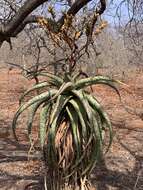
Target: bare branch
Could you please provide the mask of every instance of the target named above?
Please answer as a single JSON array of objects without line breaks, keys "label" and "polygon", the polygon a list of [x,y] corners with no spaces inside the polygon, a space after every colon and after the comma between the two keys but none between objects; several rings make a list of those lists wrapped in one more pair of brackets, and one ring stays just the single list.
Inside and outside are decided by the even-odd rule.
[{"label": "bare branch", "polygon": [[0,34],[3,35],[8,36],[10,37],[11,35],[22,22],[23,24],[23,22],[29,14],[39,6],[45,2],[49,0],[27,0],[24,4],[18,11],[15,15],[12,20],[5,25],[1,25],[0,28]]}]

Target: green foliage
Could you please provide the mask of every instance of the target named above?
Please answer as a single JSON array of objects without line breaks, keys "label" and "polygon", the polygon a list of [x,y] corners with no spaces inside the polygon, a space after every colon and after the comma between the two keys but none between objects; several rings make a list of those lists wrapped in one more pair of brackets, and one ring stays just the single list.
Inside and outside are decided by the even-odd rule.
[{"label": "green foliage", "polygon": [[[99,76],[80,79],[74,76],[72,77],[66,73],[63,79],[51,74],[45,73],[39,73],[40,76],[47,76],[48,80],[34,86],[23,94],[20,100],[21,105],[15,115],[13,122],[13,130],[15,138],[17,139],[16,134],[16,127],[17,121],[22,112],[28,108],[32,111],[29,113],[28,124],[28,134],[30,139],[33,119],[38,108],[40,109],[40,122],[39,126],[41,146],[44,152],[44,158],[49,170],[50,176],[55,182],[55,189],[59,189],[60,185],[68,183],[72,185],[73,189],[76,187],[79,181],[79,186],[84,184],[80,182],[86,177],[88,178],[98,160],[103,149],[105,131],[109,132],[109,141],[107,149],[107,152],[112,142],[113,137],[111,124],[107,114],[97,100],[85,87],[98,84],[102,84],[107,85],[115,90],[119,94],[115,86],[116,81],[107,77]],[[41,89],[46,91],[33,97],[25,103],[24,100],[28,94],[38,89]]]}]

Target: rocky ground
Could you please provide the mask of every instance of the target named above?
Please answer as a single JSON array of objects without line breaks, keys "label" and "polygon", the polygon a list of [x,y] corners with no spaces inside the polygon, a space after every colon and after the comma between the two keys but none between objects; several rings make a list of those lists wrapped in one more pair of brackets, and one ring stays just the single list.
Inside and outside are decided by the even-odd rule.
[{"label": "rocky ground", "polygon": [[[143,190],[143,73],[135,73],[133,77],[124,82],[129,86],[120,87],[123,102],[127,109],[125,109],[114,92],[106,87],[94,87],[94,93],[106,109],[111,117],[114,130],[114,142],[109,152],[95,170],[91,177],[93,182],[96,186],[96,190]],[[27,153],[30,147],[26,142],[27,137],[23,130],[26,125],[25,120],[25,114],[19,122],[18,133],[20,137],[20,145],[15,141],[12,135],[11,126],[12,119],[15,112],[18,107],[18,100],[22,92],[32,83],[23,78],[18,70],[14,69],[9,71],[8,69],[1,69],[0,74],[0,190],[17,190],[30,189],[37,190],[42,189],[41,185],[43,180],[42,175],[43,171],[39,156],[40,153],[37,147],[35,154],[28,158]]]}]

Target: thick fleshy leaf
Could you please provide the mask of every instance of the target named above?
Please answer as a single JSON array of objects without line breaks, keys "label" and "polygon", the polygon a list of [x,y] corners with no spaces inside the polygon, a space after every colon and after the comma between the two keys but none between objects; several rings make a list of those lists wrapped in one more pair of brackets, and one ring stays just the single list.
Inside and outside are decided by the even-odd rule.
[{"label": "thick fleshy leaf", "polygon": [[29,140],[31,137],[31,132],[34,118],[35,114],[37,110],[41,104],[43,102],[39,101],[41,102],[38,102],[30,106],[30,111],[29,111],[27,124],[28,132]]},{"label": "thick fleshy leaf", "polygon": [[75,162],[78,160],[81,154],[80,140],[79,139],[77,130],[78,126],[78,117],[74,109],[70,106],[66,106],[66,109],[70,120],[70,124],[72,129],[73,136],[75,147],[75,152],[76,150],[75,156],[76,154],[76,160]]},{"label": "thick fleshy leaf", "polygon": [[115,80],[111,79],[107,77],[100,76],[96,76],[94,77],[90,77],[83,79],[82,79],[75,83],[75,89],[79,89],[89,86],[97,84],[104,83],[105,85],[105,82],[108,86],[108,83],[115,83]]},{"label": "thick fleshy leaf", "polygon": [[57,90],[53,90],[46,92],[39,95],[38,95],[30,100],[26,103],[20,106],[13,119],[12,126],[13,132],[16,139],[17,139],[16,136],[15,131],[16,127],[16,123],[19,117],[22,113],[24,111],[29,107],[37,102],[41,102],[41,103],[45,101],[48,101],[52,96],[56,94]]},{"label": "thick fleshy leaf", "polygon": [[49,120],[48,115],[50,108],[50,103],[45,105],[44,106],[41,111],[40,114],[40,131],[39,129],[40,133],[40,139],[41,147],[43,148],[46,136],[47,128],[46,123],[47,125],[47,122],[48,118]]},{"label": "thick fleshy leaf", "polygon": [[107,150],[108,151],[112,143],[113,138],[113,134],[112,127],[110,120],[107,114],[103,109],[96,99],[93,97],[89,95],[86,95],[89,102],[95,110],[97,110],[99,114],[103,119],[106,124],[107,129],[108,127],[109,133],[109,144]]},{"label": "thick fleshy leaf", "polygon": [[50,86],[49,85],[49,83],[47,82],[44,82],[40,83],[36,85],[35,84],[32,88],[28,89],[25,93],[24,92],[20,98],[19,102],[21,105],[21,103],[26,95],[27,95],[31,92],[35,90],[41,89],[42,88]]},{"label": "thick fleshy leaf", "polygon": [[69,102],[73,107],[78,115],[80,123],[82,130],[82,137],[83,139],[81,140],[85,140],[86,143],[87,141],[87,129],[86,131],[87,123],[87,118],[88,120],[86,112],[84,108],[78,99],[74,98],[76,99],[71,99]]},{"label": "thick fleshy leaf", "polygon": [[63,84],[59,89],[58,91],[52,99],[52,100],[56,99],[59,95],[69,92],[68,91],[73,89],[73,83],[71,82],[66,82],[68,83],[63,83]]},{"label": "thick fleshy leaf", "polygon": [[42,76],[47,77],[52,80],[56,82],[55,83],[58,85],[56,86],[61,86],[63,83],[64,82],[63,79],[57,76],[56,76],[53,74],[45,72],[44,72],[37,73],[37,76]]}]

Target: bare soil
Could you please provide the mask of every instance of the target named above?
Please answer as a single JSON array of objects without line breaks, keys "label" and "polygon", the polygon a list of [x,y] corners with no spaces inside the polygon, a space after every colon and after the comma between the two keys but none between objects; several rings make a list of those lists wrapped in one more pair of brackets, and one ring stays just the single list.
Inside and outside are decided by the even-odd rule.
[{"label": "bare soil", "polygon": [[[111,118],[114,130],[114,142],[109,152],[104,157],[96,168],[91,176],[94,185],[97,190],[143,190],[143,73],[132,73],[130,78],[123,81],[127,84],[120,87],[122,98],[124,105],[128,106],[128,109],[125,109],[114,92],[108,88],[99,86],[93,87],[94,93],[105,108]],[[11,127],[12,119],[18,107],[18,101],[20,96],[33,81],[27,81],[18,70],[14,69],[10,70],[6,69],[1,69],[0,74],[0,190],[21,190],[25,189],[42,190],[43,176],[42,178],[43,170],[42,163],[40,160],[40,151],[38,145],[33,155],[28,159],[27,153],[30,147],[27,142],[26,127],[26,114],[20,119],[17,132],[20,139],[20,144],[17,143],[13,137]]]}]

